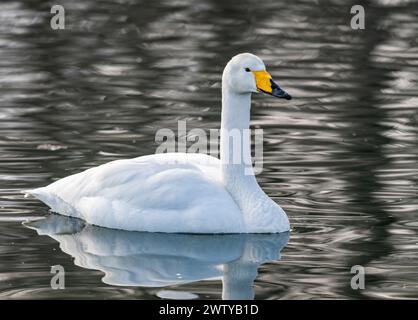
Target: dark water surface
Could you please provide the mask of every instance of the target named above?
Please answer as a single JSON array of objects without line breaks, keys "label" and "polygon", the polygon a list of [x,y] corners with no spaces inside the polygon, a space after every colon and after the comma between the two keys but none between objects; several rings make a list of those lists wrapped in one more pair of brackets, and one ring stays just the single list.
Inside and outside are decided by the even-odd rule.
[{"label": "dark water surface", "polygon": [[[0,299],[31,298],[222,298],[221,275],[243,267],[249,276],[230,283],[224,278],[224,298],[229,285],[231,292],[241,292],[239,284],[249,290],[255,277],[253,292],[256,299],[365,298],[418,298],[418,1],[389,1],[242,1],[222,0],[196,1],[82,0],[60,1],[66,7],[66,30],[52,31],[49,25],[51,1],[14,1],[2,0],[0,7]],[[60,178],[108,161],[155,153],[155,132],[163,127],[177,130],[177,120],[187,120],[188,128],[214,129],[220,126],[220,85],[222,68],[233,55],[247,51],[260,55],[279,84],[296,98],[289,102],[258,95],[253,100],[252,125],[264,129],[264,170],[258,177],[260,184],[288,213],[293,229],[286,246],[282,249],[287,239],[229,236],[209,238],[135,234],[105,230],[84,226],[62,231],[50,230],[41,235],[21,223],[25,220],[48,215],[47,207],[35,200],[23,198],[19,190],[45,185]],[[350,29],[350,7],[362,3],[366,10],[366,30]],[[50,290],[51,265],[63,265],[66,272],[66,290]],[[366,268],[366,287],[363,291],[350,289],[351,269],[355,264]],[[214,253],[220,246],[224,249],[218,256]]]}]

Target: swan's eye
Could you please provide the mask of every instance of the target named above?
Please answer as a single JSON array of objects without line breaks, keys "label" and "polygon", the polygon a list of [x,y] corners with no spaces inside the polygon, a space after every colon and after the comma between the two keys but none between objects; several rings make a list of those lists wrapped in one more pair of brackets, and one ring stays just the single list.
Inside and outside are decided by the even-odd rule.
[{"label": "swan's eye", "polygon": [[250,68],[245,68],[246,73],[247,72],[250,72],[251,71]]}]

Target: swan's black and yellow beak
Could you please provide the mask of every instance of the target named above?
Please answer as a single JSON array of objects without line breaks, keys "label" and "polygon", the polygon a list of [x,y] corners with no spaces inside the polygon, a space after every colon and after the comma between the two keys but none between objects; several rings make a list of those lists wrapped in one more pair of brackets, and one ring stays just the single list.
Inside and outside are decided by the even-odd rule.
[{"label": "swan's black and yellow beak", "polygon": [[263,70],[261,71],[253,71],[256,83],[256,86],[259,91],[279,98],[283,98],[287,100],[291,100],[292,98],[287,92],[283,90],[273,81],[271,76],[267,71]]}]

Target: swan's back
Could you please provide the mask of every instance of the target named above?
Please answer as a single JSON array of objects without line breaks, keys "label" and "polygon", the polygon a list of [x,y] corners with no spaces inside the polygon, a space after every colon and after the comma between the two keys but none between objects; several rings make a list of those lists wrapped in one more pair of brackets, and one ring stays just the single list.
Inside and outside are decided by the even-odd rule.
[{"label": "swan's back", "polygon": [[237,205],[221,182],[220,171],[220,161],[216,158],[201,154],[172,153],[152,155],[130,159],[113,161],[61,179],[43,188],[26,191],[44,202],[55,212],[66,215],[81,218],[91,224],[112,228],[136,231],[165,232],[210,233],[245,232],[242,215]]}]

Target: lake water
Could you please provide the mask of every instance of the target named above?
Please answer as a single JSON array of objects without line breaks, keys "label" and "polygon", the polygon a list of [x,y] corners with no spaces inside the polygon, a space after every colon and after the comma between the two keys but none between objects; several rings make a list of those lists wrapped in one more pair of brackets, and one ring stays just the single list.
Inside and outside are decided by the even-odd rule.
[{"label": "lake water", "polygon": [[[74,0],[62,2],[66,10],[66,30],[50,29],[50,3],[43,1],[4,1],[0,3],[0,253],[0,299],[54,298],[143,299],[177,298],[210,299],[231,298],[277,299],[370,298],[418,298],[418,2],[405,0],[391,1],[379,0],[367,2],[365,30],[351,30],[350,4],[337,0],[251,1],[215,0],[205,1]],[[237,53],[249,51],[260,56],[277,82],[295,98],[289,102],[259,95],[253,98],[252,127],[264,129],[264,171],[256,177],[263,189],[288,212],[293,231],[284,235],[235,235],[211,236],[132,233],[88,226],[79,221],[54,215],[29,225],[21,223],[49,215],[47,207],[35,199],[25,199],[19,190],[46,185],[60,178],[109,161],[155,153],[155,132],[163,127],[177,130],[177,120],[186,120],[188,128],[214,129],[220,126],[220,99],[221,73],[228,60]],[[51,290],[52,265],[62,265],[65,270],[65,290]],[[357,265],[365,268],[365,289],[351,289],[351,268]]]}]

